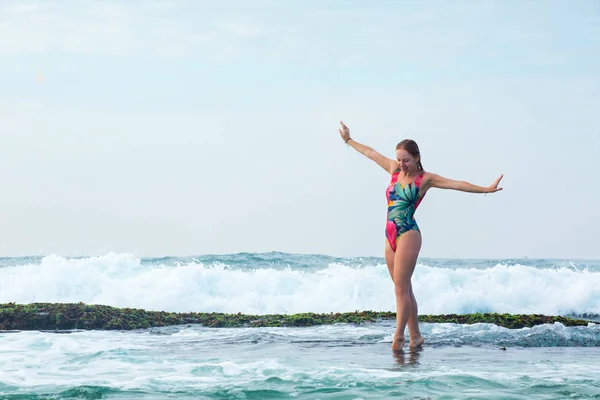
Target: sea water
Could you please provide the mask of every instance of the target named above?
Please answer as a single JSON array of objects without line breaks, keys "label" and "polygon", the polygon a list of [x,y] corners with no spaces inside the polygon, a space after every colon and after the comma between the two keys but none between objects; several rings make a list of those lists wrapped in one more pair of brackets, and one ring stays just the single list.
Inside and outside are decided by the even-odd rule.
[{"label": "sea water", "polygon": [[[163,399],[180,398],[211,399],[379,399],[396,398],[423,399],[557,399],[600,398],[600,262],[552,260],[454,260],[420,259],[412,279],[420,314],[488,312],[533,313],[582,317],[590,321],[587,326],[567,327],[557,323],[520,329],[507,329],[491,324],[468,325],[421,323],[421,329],[426,342],[421,351],[395,354],[390,350],[395,321],[296,328],[209,328],[196,325],[175,326],[132,331],[0,332],[0,399],[125,398]],[[382,258],[338,258],[319,255],[267,254],[206,255],[202,257],[142,259],[130,254],[112,254],[87,258],[41,257],[0,259],[0,303],[75,302],[178,312],[219,312],[257,314],[313,312],[324,313],[363,310],[394,311],[394,289]]]}]

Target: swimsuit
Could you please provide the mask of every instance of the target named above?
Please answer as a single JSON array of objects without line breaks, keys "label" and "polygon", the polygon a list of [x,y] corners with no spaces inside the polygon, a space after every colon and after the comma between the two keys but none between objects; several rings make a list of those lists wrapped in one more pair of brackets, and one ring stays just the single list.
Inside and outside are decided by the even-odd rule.
[{"label": "swimsuit", "polygon": [[422,173],[410,183],[405,185],[398,182],[399,168],[393,174],[389,185],[386,190],[386,197],[388,202],[387,219],[386,227],[385,231],[387,240],[391,248],[395,253],[398,238],[404,233],[411,230],[420,231],[415,219],[414,214],[422,199],[419,195],[421,185],[424,173]]}]

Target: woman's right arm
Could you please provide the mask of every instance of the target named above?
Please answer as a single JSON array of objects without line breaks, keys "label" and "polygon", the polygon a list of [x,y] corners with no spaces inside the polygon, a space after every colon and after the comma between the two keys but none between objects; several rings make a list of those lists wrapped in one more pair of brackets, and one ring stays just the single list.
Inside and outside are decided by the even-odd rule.
[{"label": "woman's right arm", "polygon": [[392,174],[395,169],[396,169],[397,163],[396,161],[386,157],[376,151],[372,148],[368,146],[359,143],[350,137],[349,129],[342,121],[340,123],[342,127],[339,131],[341,136],[345,143],[357,151],[375,162],[381,167],[389,173]]}]

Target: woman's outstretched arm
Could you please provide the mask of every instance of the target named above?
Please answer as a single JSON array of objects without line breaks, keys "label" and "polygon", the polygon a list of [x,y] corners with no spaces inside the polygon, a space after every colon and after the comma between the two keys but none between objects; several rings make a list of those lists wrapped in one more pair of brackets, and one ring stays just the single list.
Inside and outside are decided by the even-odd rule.
[{"label": "woman's outstretched arm", "polygon": [[502,187],[498,187],[500,181],[503,177],[503,174],[499,177],[496,180],[492,185],[486,187],[475,185],[465,181],[461,181],[449,179],[436,174],[430,173],[429,182],[429,187],[435,188],[448,189],[466,192],[475,193],[493,193],[502,190]]},{"label": "woman's outstretched arm", "polygon": [[363,144],[357,142],[350,137],[350,133],[348,128],[342,121],[340,123],[342,127],[339,131],[341,136],[345,143],[357,151],[375,162],[385,170],[389,173],[392,174],[398,163],[394,160],[386,157],[376,151],[372,148]]}]

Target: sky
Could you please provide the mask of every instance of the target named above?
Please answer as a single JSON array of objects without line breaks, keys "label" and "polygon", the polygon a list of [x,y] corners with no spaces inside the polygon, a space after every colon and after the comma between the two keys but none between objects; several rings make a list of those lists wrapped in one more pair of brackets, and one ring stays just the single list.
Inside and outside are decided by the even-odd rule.
[{"label": "sky", "polygon": [[381,168],[343,143],[337,130],[343,119],[355,140],[393,158],[397,142],[409,137],[419,144],[425,170],[487,187],[502,173],[501,192],[485,195],[435,189],[428,192],[415,215],[423,234],[422,257],[457,258],[535,258],[600,259],[600,157],[600,2],[594,0],[410,1],[351,0],[267,1],[262,0],[180,1],[42,1],[0,0],[0,164],[1,200],[0,256],[48,255],[85,256],[117,252],[149,257],[275,251],[343,256],[383,256],[386,207],[385,192],[390,176]]}]

